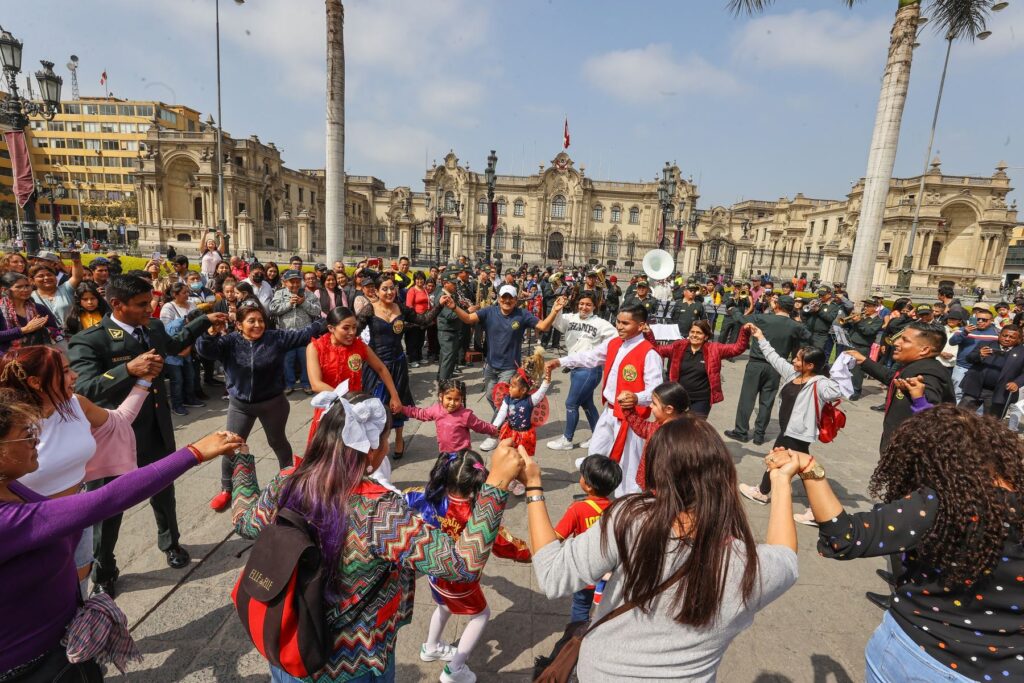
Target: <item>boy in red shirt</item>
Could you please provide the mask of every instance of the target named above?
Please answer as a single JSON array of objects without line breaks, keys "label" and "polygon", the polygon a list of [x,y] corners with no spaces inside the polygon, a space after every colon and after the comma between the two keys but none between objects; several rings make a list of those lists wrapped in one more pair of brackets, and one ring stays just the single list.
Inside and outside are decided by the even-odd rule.
[{"label": "boy in red shirt", "polygon": [[[585,499],[572,503],[554,529],[560,540],[583,533],[596,524],[604,511],[611,503],[609,497],[621,483],[622,471],[618,463],[604,455],[590,455],[583,459],[580,465],[581,478],[578,484],[587,495]],[[570,629],[575,624],[589,621],[590,610],[594,599],[595,587],[589,586],[573,594]]]}]

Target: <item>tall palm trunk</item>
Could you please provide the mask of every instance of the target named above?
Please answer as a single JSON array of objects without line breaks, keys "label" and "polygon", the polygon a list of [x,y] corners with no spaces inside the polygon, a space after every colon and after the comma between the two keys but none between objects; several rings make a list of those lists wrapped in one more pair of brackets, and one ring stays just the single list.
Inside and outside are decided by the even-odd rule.
[{"label": "tall palm trunk", "polygon": [[345,251],[345,216],[344,125],[345,63],[343,33],[344,11],[341,0],[326,0],[327,64],[326,142],[326,184],[325,201],[326,259],[328,264],[343,259]]},{"label": "tall palm trunk", "polygon": [[908,91],[913,50],[920,11],[920,0],[900,0],[891,34],[891,39],[873,131],[855,240],[848,279],[848,290],[852,300],[856,301],[870,294],[882,228],[886,202],[898,144],[902,116]]}]

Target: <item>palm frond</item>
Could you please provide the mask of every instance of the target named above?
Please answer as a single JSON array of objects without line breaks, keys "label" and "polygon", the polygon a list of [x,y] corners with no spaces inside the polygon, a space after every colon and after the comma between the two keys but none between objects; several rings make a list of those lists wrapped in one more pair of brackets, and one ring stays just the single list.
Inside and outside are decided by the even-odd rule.
[{"label": "palm frond", "polygon": [[727,8],[733,15],[738,16],[742,14],[752,15],[761,13],[774,4],[774,0],[730,0],[727,4]]},{"label": "palm frond", "polygon": [[[761,13],[774,4],[774,0],[730,0],[727,4],[727,8],[733,15],[738,16],[742,14],[752,15]],[[862,0],[840,0],[840,2],[850,8]]]},{"label": "palm frond", "polygon": [[955,39],[963,39],[973,42],[978,34],[985,30],[987,19],[991,11],[991,0],[932,0],[929,9],[935,31],[945,37],[950,35]]}]

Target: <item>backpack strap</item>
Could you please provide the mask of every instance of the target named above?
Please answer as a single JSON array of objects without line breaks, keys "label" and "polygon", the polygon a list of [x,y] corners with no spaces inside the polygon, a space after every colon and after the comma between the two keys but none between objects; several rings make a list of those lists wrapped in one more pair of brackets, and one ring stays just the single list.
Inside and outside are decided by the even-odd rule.
[{"label": "backpack strap", "polygon": [[588,498],[583,501],[589,505],[597,514],[602,514],[603,512],[599,505],[592,500]]},{"label": "backpack strap", "polygon": [[812,382],[813,388],[813,392],[815,409],[816,425],[820,425],[820,415],[819,400],[817,386],[817,381]]}]

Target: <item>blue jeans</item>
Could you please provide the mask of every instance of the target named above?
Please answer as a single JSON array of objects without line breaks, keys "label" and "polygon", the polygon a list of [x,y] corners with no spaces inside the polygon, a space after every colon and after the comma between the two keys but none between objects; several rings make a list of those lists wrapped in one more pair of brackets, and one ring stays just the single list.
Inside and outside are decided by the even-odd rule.
[{"label": "blue jeans", "polygon": [[926,683],[940,681],[950,681],[957,682],[970,680],[937,661],[925,652],[912,640],[887,611],[882,622],[875,631],[865,650],[866,670],[865,676],[866,683]]},{"label": "blue jeans", "polygon": [[[302,388],[307,389],[311,388],[307,373],[306,360],[306,351],[305,347],[290,349],[284,356],[286,387],[293,387],[297,381],[301,381]],[[301,376],[297,379],[294,367],[297,362],[301,372]]]},{"label": "blue jeans", "polygon": [[[396,683],[395,672],[394,649],[389,656],[387,666],[387,670],[382,674],[367,673],[355,678],[348,679],[346,683]],[[271,683],[292,683],[306,681],[310,679],[302,679],[295,677],[280,669],[270,665]]]},{"label": "blue jeans", "polygon": [[169,393],[172,407],[182,409],[185,399],[195,399],[195,375],[191,362],[187,358],[185,365],[176,365],[165,363],[164,367],[170,381]]},{"label": "blue jeans", "polygon": [[589,620],[591,607],[593,602],[594,592],[594,588],[586,588],[573,593],[570,617],[570,622],[577,622]]},{"label": "blue jeans", "polygon": [[565,405],[566,409],[566,423],[564,437],[571,442],[579,421],[579,409],[582,407],[592,432],[599,417],[599,412],[596,407],[593,396],[594,391],[600,382],[602,377],[603,368],[599,366],[592,368],[575,368],[570,371],[570,385]]},{"label": "blue jeans", "polygon": [[951,377],[954,387],[955,399],[958,404],[963,397],[963,393],[961,387],[962,382],[967,373],[967,368],[962,367],[959,365],[954,365],[951,371]]}]

